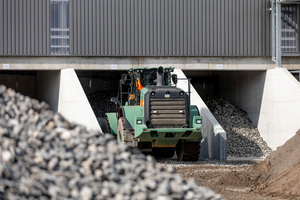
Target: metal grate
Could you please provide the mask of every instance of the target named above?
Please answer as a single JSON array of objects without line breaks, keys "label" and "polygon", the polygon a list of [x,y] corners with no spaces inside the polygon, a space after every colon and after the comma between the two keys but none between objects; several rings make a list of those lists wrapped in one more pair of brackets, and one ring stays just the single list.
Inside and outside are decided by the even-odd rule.
[{"label": "metal grate", "polygon": [[185,99],[150,99],[151,119],[151,123],[154,128],[158,128],[177,127],[181,127],[185,125],[186,123]]}]

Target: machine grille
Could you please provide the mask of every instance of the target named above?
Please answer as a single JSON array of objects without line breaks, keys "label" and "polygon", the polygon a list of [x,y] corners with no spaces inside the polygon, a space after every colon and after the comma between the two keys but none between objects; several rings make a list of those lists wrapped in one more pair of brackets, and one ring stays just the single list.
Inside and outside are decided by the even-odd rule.
[{"label": "machine grille", "polygon": [[152,98],[150,100],[151,122],[153,128],[164,128],[175,127],[173,128],[181,127],[185,125],[186,125],[186,116],[185,103],[185,99],[182,98],[178,99],[156,99]]}]

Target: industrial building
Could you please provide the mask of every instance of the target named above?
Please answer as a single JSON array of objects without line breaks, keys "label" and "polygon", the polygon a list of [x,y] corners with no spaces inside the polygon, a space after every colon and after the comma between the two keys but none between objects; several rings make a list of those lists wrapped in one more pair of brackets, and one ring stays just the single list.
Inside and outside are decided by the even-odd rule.
[{"label": "industrial building", "polygon": [[[47,102],[54,111],[60,112],[71,120],[84,124],[91,128],[100,129],[96,119],[86,97],[87,94],[97,90],[110,90],[114,88],[112,81],[117,81],[114,77],[121,71],[134,67],[173,66],[181,77],[192,77],[195,81],[194,88],[200,88],[204,84],[209,89],[195,90],[191,101],[199,107],[205,120],[204,136],[209,140],[205,157],[220,159],[226,159],[222,142],[226,141],[226,133],[208,110],[199,96],[213,94],[217,94],[229,100],[245,110],[271,148],[275,149],[295,134],[300,127],[296,124],[300,121],[300,85],[287,70],[291,70],[296,76],[300,67],[300,43],[299,39],[300,7],[299,1],[279,0],[87,0],[0,0],[0,83],[13,88],[25,94]],[[210,143],[217,144],[220,148],[216,151],[211,149]]]}]

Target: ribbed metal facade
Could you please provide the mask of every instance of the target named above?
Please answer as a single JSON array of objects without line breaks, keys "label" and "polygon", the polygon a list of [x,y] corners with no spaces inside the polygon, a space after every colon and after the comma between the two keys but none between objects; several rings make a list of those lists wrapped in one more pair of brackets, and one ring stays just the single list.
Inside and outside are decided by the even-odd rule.
[{"label": "ribbed metal facade", "polygon": [[[271,40],[270,15],[267,10],[269,6],[269,0],[71,0],[69,4],[70,18],[70,56],[77,56],[270,56]],[[49,0],[0,0],[0,55],[50,55]]]},{"label": "ribbed metal facade", "polygon": [[50,37],[49,35],[50,31],[49,22],[49,0],[0,0],[0,55],[50,55],[49,41]]},{"label": "ribbed metal facade", "polygon": [[269,0],[91,0],[87,1],[79,0],[72,0],[70,3],[70,33],[70,46],[72,55],[129,56],[265,56],[270,55],[270,15],[267,11],[269,4]]}]

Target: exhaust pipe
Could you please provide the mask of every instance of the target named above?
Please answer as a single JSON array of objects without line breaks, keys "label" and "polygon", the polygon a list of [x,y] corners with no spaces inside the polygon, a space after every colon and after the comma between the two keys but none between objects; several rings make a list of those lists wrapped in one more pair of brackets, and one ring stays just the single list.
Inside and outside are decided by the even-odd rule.
[{"label": "exhaust pipe", "polygon": [[164,68],[161,66],[160,66],[157,71],[157,81],[156,85],[159,86],[165,85],[164,84]]}]

